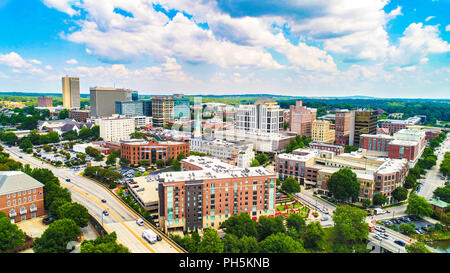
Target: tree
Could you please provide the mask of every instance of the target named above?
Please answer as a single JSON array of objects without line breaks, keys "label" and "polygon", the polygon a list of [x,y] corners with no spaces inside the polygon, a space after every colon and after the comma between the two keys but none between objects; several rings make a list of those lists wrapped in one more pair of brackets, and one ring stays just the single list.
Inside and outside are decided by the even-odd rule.
[{"label": "tree", "polygon": [[291,177],[287,177],[282,184],[281,189],[289,193],[296,193],[300,192],[300,187],[299,182],[295,179]]},{"label": "tree", "polygon": [[70,250],[67,249],[67,244],[81,234],[81,229],[73,220],[69,219],[62,219],[54,222],[46,229],[40,238],[35,239],[33,245],[33,249],[35,253],[66,253]]},{"label": "tree", "polygon": [[198,244],[198,248],[197,252],[202,253],[223,253],[224,247],[224,245],[220,238],[218,233],[217,230],[211,228],[207,228],[203,230],[203,237],[199,245]]},{"label": "tree", "polygon": [[361,202],[363,207],[366,208],[370,207],[372,204],[371,200],[369,199],[362,199]]},{"label": "tree", "polygon": [[284,233],[276,233],[278,234],[273,234],[269,236],[259,243],[259,252],[262,253],[304,253],[306,252],[301,243],[295,240],[289,236]]},{"label": "tree", "polygon": [[409,253],[431,253],[431,252],[426,246],[424,242],[418,242],[420,241],[413,243],[405,246],[406,251]]},{"label": "tree", "polygon": [[250,166],[251,167],[255,167],[260,166],[260,165],[259,161],[255,158],[253,158],[251,163]]},{"label": "tree", "polygon": [[286,226],[288,229],[289,230],[294,230],[298,233],[301,234],[305,231],[306,227],[306,223],[303,217],[298,214],[291,214],[287,217],[286,222]]},{"label": "tree", "polygon": [[58,215],[58,209],[62,206],[67,203],[69,203],[66,199],[62,198],[55,198],[51,204],[50,204],[48,209],[49,215],[57,218],[61,218]]},{"label": "tree", "polygon": [[79,133],[78,134],[80,139],[85,140],[87,140],[91,138],[92,136],[91,130],[85,126],[79,131]]},{"label": "tree", "polygon": [[107,157],[106,164],[109,165],[114,165],[116,162],[116,158],[114,154],[112,153],[110,153]]},{"label": "tree", "polygon": [[445,202],[450,203],[450,184],[448,184],[443,187],[440,187],[436,188],[436,189],[433,194],[434,194],[434,196],[439,198]]},{"label": "tree", "polygon": [[312,222],[306,226],[306,230],[304,235],[303,238],[303,243],[304,247],[308,249],[319,250],[323,249],[323,248],[325,241],[325,233],[322,228],[319,222]]},{"label": "tree", "polygon": [[10,250],[17,247],[21,246],[25,244],[25,233],[15,224],[11,223],[11,221],[7,215],[0,211],[0,253],[8,252]]},{"label": "tree", "polygon": [[400,202],[406,200],[408,196],[408,190],[403,187],[399,186],[392,192],[392,197],[396,200]]},{"label": "tree", "polygon": [[415,230],[415,225],[414,223],[410,223],[408,224],[404,223],[399,226],[399,228],[400,232],[407,235],[413,234]]},{"label": "tree", "polygon": [[139,177],[142,176],[142,173],[139,171],[138,170],[135,174],[135,177]]},{"label": "tree", "polygon": [[160,169],[165,167],[165,163],[164,160],[160,159],[156,161],[157,168]]},{"label": "tree", "polygon": [[59,219],[62,219],[67,218],[73,220],[78,226],[82,228],[87,226],[89,221],[90,216],[87,209],[82,205],[77,203],[66,203],[57,209],[57,214]]},{"label": "tree", "polygon": [[258,243],[256,238],[254,237],[250,237],[244,236],[240,238],[232,234],[227,234],[223,237],[222,241],[224,244],[224,253],[257,253],[258,249]]},{"label": "tree", "polygon": [[366,213],[364,210],[354,207],[348,206],[338,206],[334,212],[332,218],[335,225],[333,230],[337,236],[338,240],[345,243],[354,244],[362,241],[367,239],[369,232],[368,225],[365,221]]},{"label": "tree", "polygon": [[385,204],[388,200],[387,196],[383,195],[385,194],[380,193],[376,193],[373,197],[373,204],[376,205],[381,205]]},{"label": "tree", "polygon": [[172,162],[172,170],[175,171],[180,171],[181,169],[181,165],[178,159],[173,159]]},{"label": "tree", "polygon": [[224,228],[226,233],[228,234],[232,234],[240,238],[243,236],[246,236],[257,237],[257,222],[251,219],[249,215],[245,213],[242,213],[238,215],[232,216],[225,221],[221,224],[221,228]]},{"label": "tree", "polygon": [[263,240],[267,237],[273,234],[286,232],[286,229],[283,223],[283,217],[279,216],[273,218],[264,216],[260,216],[258,220],[257,230],[258,234],[258,241],[262,241]]},{"label": "tree", "polygon": [[344,150],[345,153],[349,153],[355,151],[359,150],[358,149],[358,147],[347,145],[345,145]]},{"label": "tree", "polygon": [[69,110],[68,109],[65,109],[61,110],[58,114],[58,119],[64,119],[68,118],[69,114]]},{"label": "tree", "polygon": [[80,252],[83,253],[130,253],[129,249],[123,245],[116,242],[117,236],[115,232],[113,232],[107,235],[98,237],[94,240],[86,240],[82,242]]},{"label": "tree", "polygon": [[8,144],[9,145],[15,145],[15,144],[18,140],[18,139],[17,135],[11,132],[7,132],[9,133],[5,133],[2,137],[1,140]]},{"label": "tree", "polygon": [[255,158],[258,160],[258,161],[260,165],[262,165],[268,161],[268,157],[267,154],[263,153],[258,154]]},{"label": "tree", "polygon": [[28,148],[32,148],[33,146],[33,145],[30,139],[27,138],[23,139],[20,143],[19,147],[22,151],[26,151]]},{"label": "tree", "polygon": [[431,205],[427,202],[425,198],[422,197],[415,194],[411,194],[408,200],[408,205],[406,211],[407,214],[415,215],[421,217],[426,216],[430,216],[432,213],[432,209]]},{"label": "tree", "polygon": [[407,189],[411,189],[416,187],[417,185],[417,178],[413,175],[411,174],[411,170],[410,168],[410,172],[405,178],[404,187]]},{"label": "tree", "polygon": [[357,199],[360,191],[360,185],[357,181],[356,173],[347,168],[343,168],[336,172],[331,175],[327,182],[328,189],[333,195],[337,199],[343,201],[349,199],[347,198]]}]

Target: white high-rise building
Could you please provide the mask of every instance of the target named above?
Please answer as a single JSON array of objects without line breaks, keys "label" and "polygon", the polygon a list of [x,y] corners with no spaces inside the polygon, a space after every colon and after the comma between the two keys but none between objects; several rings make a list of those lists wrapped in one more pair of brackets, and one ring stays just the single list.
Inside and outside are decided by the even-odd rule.
[{"label": "white high-rise building", "polygon": [[269,98],[260,98],[252,105],[241,105],[237,108],[236,113],[236,130],[241,131],[245,131],[255,133],[259,133],[278,134],[283,128],[283,111],[280,107],[273,99]]},{"label": "white high-rise building", "polygon": [[130,134],[135,132],[135,118],[124,118],[117,115],[113,115],[112,117],[100,118],[96,120],[96,124],[98,124],[100,128],[100,137],[105,141],[117,141],[130,139]]}]

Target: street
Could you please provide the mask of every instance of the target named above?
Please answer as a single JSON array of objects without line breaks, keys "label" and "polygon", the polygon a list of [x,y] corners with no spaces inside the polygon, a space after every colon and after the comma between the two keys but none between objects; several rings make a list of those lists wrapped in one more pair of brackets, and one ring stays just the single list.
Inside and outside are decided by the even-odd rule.
[{"label": "street", "polygon": [[423,197],[427,200],[433,197],[433,193],[436,188],[444,186],[444,180],[441,179],[441,174],[439,171],[439,167],[444,157],[446,151],[448,151],[450,144],[450,139],[448,138],[436,149],[435,153],[438,157],[436,165],[431,168],[426,174],[425,179],[419,179],[422,184],[417,194]]},{"label": "street", "polygon": [[[142,226],[137,225],[135,221],[139,216],[126,206],[115,196],[106,189],[96,183],[78,175],[78,173],[68,168],[57,168],[47,164],[29,155],[22,152],[16,147],[9,148],[5,146],[5,151],[9,153],[17,160],[35,167],[46,168],[52,171],[60,180],[61,186],[68,188],[71,192],[73,201],[80,203],[88,209],[89,213],[95,217],[101,223],[103,222],[105,229],[109,232],[115,231],[117,234],[118,241],[129,248],[132,253],[173,253],[180,252],[173,243],[165,238],[161,241],[151,244],[144,240],[141,235],[144,230],[151,227],[146,225]],[[103,210],[109,211],[109,216],[103,216]],[[106,199],[106,203],[101,202],[102,199]],[[70,178],[70,183],[65,180]]]}]

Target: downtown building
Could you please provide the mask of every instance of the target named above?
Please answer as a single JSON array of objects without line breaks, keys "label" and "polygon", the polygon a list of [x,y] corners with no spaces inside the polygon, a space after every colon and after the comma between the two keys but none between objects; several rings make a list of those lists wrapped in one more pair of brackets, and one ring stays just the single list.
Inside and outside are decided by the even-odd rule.
[{"label": "downtown building", "polygon": [[41,96],[43,97],[38,97],[38,107],[53,107],[53,102],[51,97]]},{"label": "downtown building", "polygon": [[401,130],[406,129],[410,126],[416,125],[421,123],[421,118],[416,116],[415,117],[411,117],[405,120],[389,119],[378,120],[378,127],[388,129],[390,134],[393,134]]},{"label": "downtown building", "polygon": [[100,132],[100,137],[105,141],[111,141],[115,142],[117,141],[130,139],[130,134],[135,132],[135,119],[117,115],[112,115],[113,116],[93,119],[91,120],[95,122],[95,124],[99,126]]},{"label": "downtown building", "polygon": [[273,99],[264,97],[256,100],[253,105],[240,105],[236,110],[236,120],[235,124],[236,130],[240,131],[253,133],[272,134],[279,134],[283,127],[283,111],[277,103]]},{"label": "downtown building", "polygon": [[184,154],[187,157],[190,153],[190,146],[189,142],[161,141],[159,142],[153,138],[148,141],[141,139],[134,139],[124,140],[120,141],[121,157],[127,159],[131,165],[138,165],[141,161],[145,160],[149,161],[149,165],[155,165],[157,160],[162,160],[165,162],[177,158],[180,154]]},{"label": "downtown building", "polygon": [[376,134],[377,130],[377,118],[378,112],[375,110],[356,110],[355,115],[353,138],[354,141],[353,146],[355,146],[359,148],[361,147],[360,138],[362,134]]},{"label": "downtown building", "polygon": [[350,111],[345,109],[343,110],[339,110],[335,112],[335,144],[344,146],[347,145],[353,145],[354,141],[353,136],[354,138],[355,116],[355,111]]},{"label": "downtown building", "polygon": [[302,185],[316,188],[320,194],[328,194],[328,189],[326,183],[333,173],[338,171],[342,168],[349,168],[356,174],[357,180],[360,184],[360,191],[359,200],[366,199],[372,199],[374,194],[379,192],[387,196],[390,202],[393,189],[403,185],[409,167],[407,159],[395,159],[371,157],[354,152],[337,155],[330,151],[319,151],[307,149],[298,149],[295,154],[279,154],[275,156],[275,169],[280,179],[285,179],[288,177],[292,177],[298,181]]},{"label": "downtown building", "polygon": [[30,176],[20,171],[2,171],[0,174],[0,211],[4,213],[14,223],[29,219],[35,218],[44,215],[44,193],[43,189],[44,185]]},{"label": "downtown building", "polygon": [[80,82],[78,77],[62,77],[62,88],[63,96],[62,94],[63,103],[63,107],[68,109],[75,108],[79,108],[80,106]]},{"label": "downtown building", "polygon": [[219,139],[211,140],[207,140],[199,137],[195,137],[190,139],[190,147],[191,151],[201,152],[223,160],[231,165],[245,168],[250,167],[252,161],[255,156],[253,149],[253,144],[233,143],[229,142]]},{"label": "downtown building", "polygon": [[312,132],[312,122],[316,120],[317,113],[317,109],[310,108],[303,106],[302,101],[296,101],[296,105],[291,105],[287,114],[288,118],[289,126],[290,131],[298,135],[307,136],[305,137],[311,138]]},{"label": "downtown building", "polygon": [[151,99],[151,112],[153,120],[153,125],[156,127],[162,127],[166,125],[172,124],[175,120],[184,119],[182,120],[190,119],[190,104],[189,99],[184,97],[184,95],[180,94],[175,94],[172,96],[156,96]]},{"label": "downtown building", "polygon": [[274,215],[275,211],[276,175],[267,171],[262,167],[241,168],[230,165],[217,159],[206,157],[191,156],[181,161],[182,171],[178,172],[166,172],[158,175],[160,205],[159,210],[160,227],[166,232],[175,231],[185,231],[200,230],[211,227],[217,229],[230,217],[242,213],[246,213],[255,220],[262,216]]},{"label": "downtown building", "polygon": [[79,122],[86,122],[87,120],[90,116],[90,110],[69,110],[69,118],[72,119],[73,119]]},{"label": "downtown building", "polygon": [[90,117],[107,117],[111,116],[116,113],[115,109],[116,102],[129,101],[138,101],[138,92],[133,90],[121,88],[110,88],[94,87],[90,87]]},{"label": "downtown building", "polygon": [[329,121],[321,120],[317,120],[312,122],[312,133],[311,137],[314,142],[319,142],[330,143],[330,144],[334,143],[335,137],[335,130],[330,129],[330,123]]}]

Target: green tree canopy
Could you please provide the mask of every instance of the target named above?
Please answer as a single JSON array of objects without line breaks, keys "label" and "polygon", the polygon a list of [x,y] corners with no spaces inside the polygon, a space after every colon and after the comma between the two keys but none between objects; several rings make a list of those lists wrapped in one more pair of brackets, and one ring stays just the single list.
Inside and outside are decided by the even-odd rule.
[{"label": "green tree canopy", "polygon": [[300,242],[295,240],[291,237],[283,233],[276,233],[278,234],[273,234],[269,236],[259,243],[259,252],[262,253],[304,253],[306,252],[304,248]]},{"label": "green tree canopy", "polygon": [[406,211],[406,213],[413,215],[415,215],[421,217],[426,216],[430,216],[432,212],[432,210],[431,205],[427,202],[425,198],[422,197],[415,194],[411,194],[408,200],[408,205]]},{"label": "green tree canopy", "polygon": [[11,220],[2,212],[0,212],[0,253],[6,252],[14,248],[24,245],[25,241],[25,233],[15,224],[11,223]]},{"label": "green tree canopy", "polygon": [[369,232],[368,225],[365,221],[366,213],[364,210],[354,207],[348,206],[338,206],[334,212],[332,217],[334,224],[334,231],[339,241],[346,242],[353,244],[361,241],[367,239]]},{"label": "green tree canopy", "polygon": [[87,209],[82,205],[77,203],[65,203],[57,209],[57,214],[59,218],[60,219],[69,218],[67,219],[72,219],[78,226],[82,228],[87,226],[89,221],[90,216]]},{"label": "green tree canopy", "polygon": [[408,190],[401,186],[398,186],[392,193],[392,197],[396,200],[400,202],[406,200],[408,196]]},{"label": "green tree canopy", "polygon": [[240,238],[243,236],[246,236],[257,237],[257,222],[251,219],[249,215],[245,213],[242,213],[238,215],[232,216],[225,221],[221,224],[221,227],[224,228],[226,233],[228,234],[232,234]]},{"label": "green tree canopy", "polygon": [[223,253],[224,247],[224,245],[218,234],[217,230],[216,230],[212,228],[207,228],[203,230],[203,237],[198,247],[198,252],[201,253]]},{"label": "green tree canopy", "polygon": [[281,189],[289,193],[296,193],[300,192],[300,186],[299,182],[295,179],[291,177],[287,177],[283,182],[281,186]]},{"label": "green tree canopy", "polygon": [[94,240],[86,240],[82,242],[81,247],[81,253],[130,253],[129,249],[123,245],[117,242],[117,236],[115,232],[113,232],[105,236],[98,237]]},{"label": "green tree canopy", "polygon": [[81,234],[81,229],[73,220],[69,219],[62,219],[54,222],[46,229],[40,238],[35,239],[33,245],[33,249],[35,253],[66,253],[70,250],[67,249],[67,244]]},{"label": "green tree canopy", "polygon": [[343,168],[336,172],[331,175],[327,182],[328,190],[332,193],[335,198],[342,201],[351,198],[354,200],[358,197],[360,190],[360,185],[357,181],[356,173],[347,168]]}]

